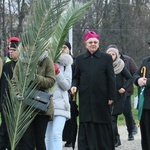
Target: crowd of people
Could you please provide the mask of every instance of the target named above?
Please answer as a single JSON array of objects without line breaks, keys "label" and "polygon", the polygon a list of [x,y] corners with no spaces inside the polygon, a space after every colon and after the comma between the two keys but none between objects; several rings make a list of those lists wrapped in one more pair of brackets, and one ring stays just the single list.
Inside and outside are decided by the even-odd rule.
[{"label": "crowd of people", "polygon": [[[71,45],[68,41],[64,41],[64,45],[62,47],[61,54],[56,62],[54,63],[48,53],[48,51],[44,51],[39,58],[38,63],[39,64],[30,83],[35,82],[40,90],[47,92],[53,87],[53,97],[48,111],[43,114],[37,114],[27,129],[17,146],[16,150],[43,150],[63,150],[62,141],[65,141],[65,147],[75,147],[76,136],[78,131],[78,150],[115,150],[115,147],[121,146],[121,141],[117,123],[119,114],[124,114],[128,135],[127,139],[130,141],[134,140],[134,136],[138,131],[138,129],[132,113],[131,97],[134,91],[133,85],[136,84],[140,95],[142,86],[144,89],[144,101],[142,115],[140,120],[141,140],[142,150],[150,150],[150,131],[149,133],[150,115],[150,91],[150,76],[149,69],[150,57],[145,58],[139,68],[131,57],[122,54],[120,49],[115,45],[109,45],[104,52],[100,48],[100,35],[92,31],[88,31],[84,34],[85,52],[76,57],[71,54]],[[18,49],[18,45],[22,44],[23,48],[30,45],[26,45],[17,37],[12,37],[8,39],[7,56],[5,60],[0,57],[0,110],[1,114],[0,137],[0,150],[11,149],[7,130],[7,126],[4,118],[4,114],[2,106],[5,105],[6,95],[9,95],[9,87],[7,78],[11,79],[17,98],[19,99],[18,95],[19,91],[17,85],[20,79],[19,75],[20,69],[20,64],[27,68],[28,59],[24,58]],[[144,66],[146,68],[145,77],[141,71]],[[79,116],[79,125],[77,125],[77,116]],[[77,105],[76,98],[77,93],[78,95],[78,103]]]}]

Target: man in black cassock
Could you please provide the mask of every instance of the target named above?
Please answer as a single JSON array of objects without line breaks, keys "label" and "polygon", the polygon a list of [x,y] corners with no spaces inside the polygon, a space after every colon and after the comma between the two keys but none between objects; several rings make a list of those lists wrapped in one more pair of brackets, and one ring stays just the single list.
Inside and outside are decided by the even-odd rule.
[{"label": "man in black cassock", "polygon": [[10,93],[9,92],[8,87],[8,82],[6,76],[10,79],[12,78],[13,74],[13,70],[19,57],[19,50],[18,52],[17,48],[19,44],[20,39],[17,37],[11,37],[8,41],[8,50],[10,61],[5,63],[3,67],[2,76],[0,82],[0,104],[1,118],[2,124],[1,122],[0,133],[0,150],[7,150],[5,149],[9,147],[9,140],[6,126],[3,113],[2,104],[5,103],[6,92]]},{"label": "man in black cassock", "polygon": [[85,44],[87,51],[76,58],[76,67],[71,90],[73,94],[79,90],[79,123],[78,146],[78,150],[114,150],[113,133],[111,123],[111,110],[110,105],[114,102],[115,98],[115,77],[112,62],[112,58],[107,54],[99,50],[99,35],[92,31],[88,31],[84,36]]}]

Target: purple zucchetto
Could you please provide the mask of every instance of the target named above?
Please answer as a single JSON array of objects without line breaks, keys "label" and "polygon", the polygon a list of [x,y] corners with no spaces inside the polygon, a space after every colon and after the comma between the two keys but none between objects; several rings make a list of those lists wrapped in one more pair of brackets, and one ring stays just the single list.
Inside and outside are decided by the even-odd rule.
[{"label": "purple zucchetto", "polygon": [[99,39],[100,37],[100,35],[95,33],[94,31],[88,31],[84,36],[84,40],[86,41],[91,38],[95,38]]}]

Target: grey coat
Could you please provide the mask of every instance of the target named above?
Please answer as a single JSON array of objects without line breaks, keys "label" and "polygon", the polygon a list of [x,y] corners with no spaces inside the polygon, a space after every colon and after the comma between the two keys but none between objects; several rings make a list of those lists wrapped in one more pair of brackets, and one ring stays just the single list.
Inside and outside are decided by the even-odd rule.
[{"label": "grey coat", "polygon": [[62,54],[58,60],[57,63],[58,64],[60,69],[60,73],[56,76],[56,82],[54,86],[53,100],[54,104],[54,115],[60,115],[66,117],[68,120],[70,117],[70,106],[69,102],[68,91],[71,87],[72,79],[72,70],[71,65],[73,62],[73,60],[71,56],[67,54]]}]

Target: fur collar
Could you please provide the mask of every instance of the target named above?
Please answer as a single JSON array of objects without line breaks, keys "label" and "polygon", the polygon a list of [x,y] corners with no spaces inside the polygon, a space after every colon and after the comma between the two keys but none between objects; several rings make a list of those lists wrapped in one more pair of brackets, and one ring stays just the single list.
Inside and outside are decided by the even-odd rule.
[{"label": "fur collar", "polygon": [[61,54],[57,61],[59,63],[63,66],[72,65],[73,62],[73,58],[68,54]]},{"label": "fur collar", "polygon": [[114,72],[115,74],[119,74],[123,69],[125,65],[124,61],[119,57],[113,62]]}]

